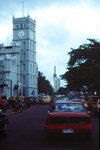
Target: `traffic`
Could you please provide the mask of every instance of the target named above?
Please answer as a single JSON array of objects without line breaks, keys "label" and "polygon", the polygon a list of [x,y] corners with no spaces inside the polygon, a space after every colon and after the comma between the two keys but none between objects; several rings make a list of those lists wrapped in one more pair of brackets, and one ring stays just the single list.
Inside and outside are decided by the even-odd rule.
[{"label": "traffic", "polygon": [[92,126],[91,119],[87,111],[82,103],[80,102],[69,101],[65,102],[61,101],[63,102],[54,102],[51,107],[50,112],[49,112],[46,124],[46,133],[47,137],[54,133],[58,135],[59,134],[86,134],[85,136],[89,138],[91,138],[92,132]]},{"label": "traffic", "polygon": [[[14,124],[14,120],[17,116],[17,119],[19,118],[18,124],[20,124],[20,130],[22,130],[25,128],[22,129],[23,124],[22,123],[20,118],[22,115],[25,119],[27,115],[28,122],[28,124],[32,124],[34,124],[37,120],[37,124],[34,126],[34,132],[33,131],[33,128],[30,128],[30,135],[32,131],[35,134],[33,138],[37,135],[41,134],[41,131],[44,136],[44,140],[50,142],[50,143],[54,141],[59,138],[63,138],[68,140],[71,137],[75,139],[84,139],[84,140],[92,142],[93,141],[94,127],[95,122],[92,120],[98,120],[100,111],[99,107],[100,105],[99,101],[100,101],[98,97],[97,101],[90,108],[88,101],[80,97],[81,98],[70,98],[65,96],[59,97],[55,96],[51,96],[45,95],[45,96],[39,96],[38,104],[36,100],[37,99],[31,98],[22,97],[12,98],[6,99],[6,108],[5,105],[5,99],[0,98],[0,138],[7,137],[9,141],[10,137],[12,139],[14,135],[9,132],[13,129],[13,125],[10,124]],[[47,103],[46,100],[44,102],[42,101],[43,97],[47,98]],[[24,134],[28,132],[29,132],[26,127]],[[38,130],[42,129],[39,134],[37,130],[38,127]],[[31,115],[31,118],[34,116],[34,119],[30,119],[29,119]],[[38,122],[42,121],[42,127],[40,123]],[[16,129],[17,127],[17,120],[16,121]],[[16,134],[18,134],[18,132],[17,131],[13,131],[13,132],[17,132]],[[24,126],[28,127],[27,126],[27,124],[26,123]],[[48,98],[50,99],[48,103]],[[27,121],[26,119],[23,123]],[[30,115],[28,114],[30,111]],[[19,126],[18,129],[19,131]]]},{"label": "traffic", "polygon": [[[62,134],[66,135],[70,134],[72,135],[77,133],[77,135],[80,134],[82,135],[83,134],[90,139],[91,139],[92,133],[92,127],[91,118],[91,114],[95,116],[99,117],[100,109],[100,101],[99,97],[95,100],[89,98],[89,100],[86,100],[81,97],[79,98],[70,98],[66,96],[59,97],[55,96],[56,97],[51,97],[48,95],[43,95],[38,97],[38,104],[43,105],[41,104],[45,104],[49,105],[48,114],[45,125],[45,133],[47,138],[51,136],[52,138],[52,134],[58,135]],[[23,97],[8,97],[10,98],[2,96],[0,100],[0,134],[2,134],[2,132],[5,136],[7,133],[9,119],[7,114],[7,110],[9,110],[12,112],[22,112],[30,108],[31,108],[31,106],[36,104],[36,100],[35,98]]]}]

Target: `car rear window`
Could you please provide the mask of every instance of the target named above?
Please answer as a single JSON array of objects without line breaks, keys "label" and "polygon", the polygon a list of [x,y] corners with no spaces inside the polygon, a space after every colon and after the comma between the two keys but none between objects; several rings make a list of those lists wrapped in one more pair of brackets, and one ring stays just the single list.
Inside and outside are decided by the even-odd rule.
[{"label": "car rear window", "polygon": [[53,111],[56,112],[86,112],[86,110],[82,104],[78,104],[77,102],[77,104],[73,103],[57,103],[59,104],[55,104],[54,109]]}]

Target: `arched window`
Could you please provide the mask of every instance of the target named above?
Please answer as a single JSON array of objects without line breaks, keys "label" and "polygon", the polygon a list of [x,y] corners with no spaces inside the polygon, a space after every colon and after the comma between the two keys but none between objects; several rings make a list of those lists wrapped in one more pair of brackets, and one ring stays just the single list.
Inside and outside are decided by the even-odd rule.
[{"label": "arched window", "polygon": [[23,56],[23,60],[26,60],[26,53],[24,51]]},{"label": "arched window", "polygon": [[32,72],[32,64],[30,64],[30,72]]},{"label": "arched window", "polygon": [[23,48],[25,51],[26,47],[26,42],[24,40],[23,44]]},{"label": "arched window", "polygon": [[21,28],[23,28],[22,24],[21,23]]},{"label": "arched window", "polygon": [[23,72],[25,72],[25,64],[23,64]]},{"label": "arched window", "polygon": [[30,84],[32,84],[32,76],[30,76]]},{"label": "arched window", "polygon": [[30,54],[30,61],[31,59],[31,52]]},{"label": "arched window", "polygon": [[31,46],[32,46],[30,41],[30,48],[31,50]]}]

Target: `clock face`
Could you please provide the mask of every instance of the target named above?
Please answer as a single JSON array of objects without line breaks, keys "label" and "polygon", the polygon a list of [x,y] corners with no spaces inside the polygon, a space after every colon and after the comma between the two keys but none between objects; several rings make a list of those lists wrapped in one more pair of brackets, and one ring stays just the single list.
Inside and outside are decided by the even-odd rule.
[{"label": "clock face", "polygon": [[18,32],[18,36],[21,37],[23,37],[25,33],[24,32],[23,30],[22,30]]}]

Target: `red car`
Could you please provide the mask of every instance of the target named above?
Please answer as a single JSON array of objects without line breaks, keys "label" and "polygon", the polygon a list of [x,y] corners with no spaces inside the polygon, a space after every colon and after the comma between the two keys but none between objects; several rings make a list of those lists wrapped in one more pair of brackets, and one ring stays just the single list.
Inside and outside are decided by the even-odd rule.
[{"label": "red car", "polygon": [[53,103],[48,114],[48,115],[45,128],[47,138],[48,136],[49,138],[51,134],[51,137],[54,132],[56,134],[54,135],[62,134],[66,135],[70,134],[73,135],[74,133],[77,134],[84,134],[90,138],[91,138],[92,132],[92,125],[90,116],[82,103],[78,102],[58,102],[54,103]]}]

